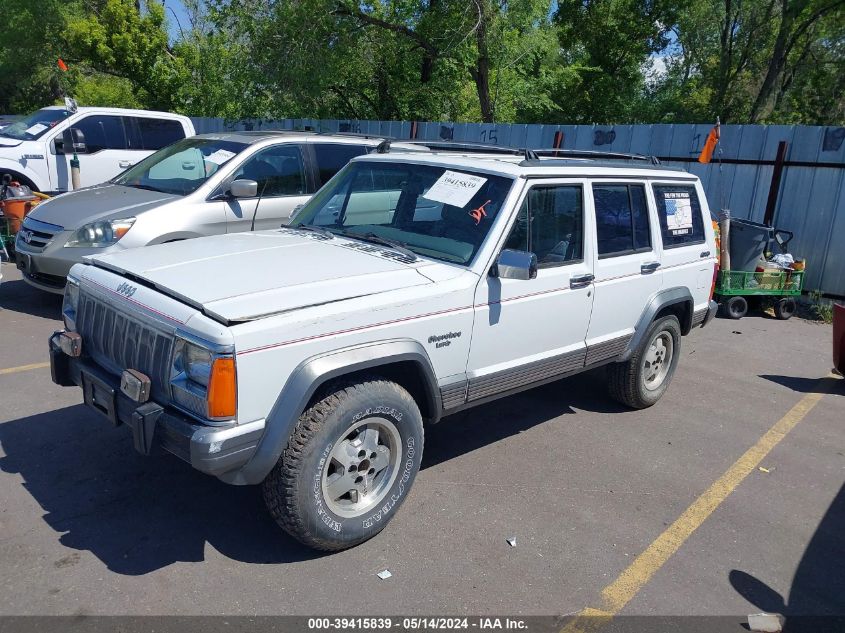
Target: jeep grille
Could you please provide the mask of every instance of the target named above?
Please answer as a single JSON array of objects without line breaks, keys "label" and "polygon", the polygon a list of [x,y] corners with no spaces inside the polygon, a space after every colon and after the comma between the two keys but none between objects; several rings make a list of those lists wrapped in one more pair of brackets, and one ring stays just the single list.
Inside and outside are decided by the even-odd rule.
[{"label": "jeep grille", "polygon": [[172,336],[142,321],[136,316],[119,311],[115,307],[82,292],[80,293],[76,325],[83,338],[83,353],[108,372],[119,376],[124,369],[133,368],[149,376],[152,382],[152,395],[160,402],[169,402],[169,377],[173,344]]}]

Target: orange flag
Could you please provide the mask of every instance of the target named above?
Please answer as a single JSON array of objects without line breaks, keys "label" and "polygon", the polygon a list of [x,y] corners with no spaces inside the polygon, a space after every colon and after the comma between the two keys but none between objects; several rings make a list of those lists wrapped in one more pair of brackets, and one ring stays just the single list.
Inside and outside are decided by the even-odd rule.
[{"label": "orange flag", "polygon": [[60,58],[57,61],[58,68],[64,72],[68,72],[68,68],[65,62]]},{"label": "orange flag", "polygon": [[711,161],[714,150],[720,138],[720,125],[717,119],[716,125],[711,130],[708,135],[703,148],[698,158],[699,163],[707,164]]}]

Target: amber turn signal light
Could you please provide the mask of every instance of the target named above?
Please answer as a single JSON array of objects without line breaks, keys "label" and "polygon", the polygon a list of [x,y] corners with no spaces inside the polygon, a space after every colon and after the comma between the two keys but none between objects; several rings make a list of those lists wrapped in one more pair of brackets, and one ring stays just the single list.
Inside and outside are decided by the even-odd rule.
[{"label": "amber turn signal light", "polygon": [[228,357],[214,359],[209,382],[207,395],[208,413],[209,418],[231,418],[235,417],[237,409],[236,370],[234,358]]}]

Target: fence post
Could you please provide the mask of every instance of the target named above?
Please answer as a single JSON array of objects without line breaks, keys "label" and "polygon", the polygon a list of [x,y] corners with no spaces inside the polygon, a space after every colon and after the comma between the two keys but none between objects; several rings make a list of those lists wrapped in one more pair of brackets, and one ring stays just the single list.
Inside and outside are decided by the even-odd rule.
[{"label": "fence post", "polygon": [[772,177],[763,222],[767,226],[772,226],[779,193],[782,176],[787,148],[787,141],[780,141],[778,145]]}]

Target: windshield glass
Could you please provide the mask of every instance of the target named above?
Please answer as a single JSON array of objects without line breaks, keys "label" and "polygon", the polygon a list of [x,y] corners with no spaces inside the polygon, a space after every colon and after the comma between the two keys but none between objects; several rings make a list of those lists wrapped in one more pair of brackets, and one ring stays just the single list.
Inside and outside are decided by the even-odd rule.
[{"label": "windshield glass", "polygon": [[152,154],[111,181],[116,184],[185,196],[194,192],[216,173],[218,169],[244,150],[248,145],[244,143],[205,138],[189,138],[177,142]]},{"label": "windshield glass", "polygon": [[71,114],[69,111],[62,109],[43,109],[37,111],[26,117],[0,129],[0,136],[20,140],[34,140],[39,138],[48,131]]},{"label": "windshield glass", "polygon": [[419,255],[465,265],[470,263],[486,237],[513,183],[510,178],[442,167],[416,164],[357,161],[349,164],[311,199],[296,216],[291,226],[303,224],[321,227],[333,233],[389,240]]}]

